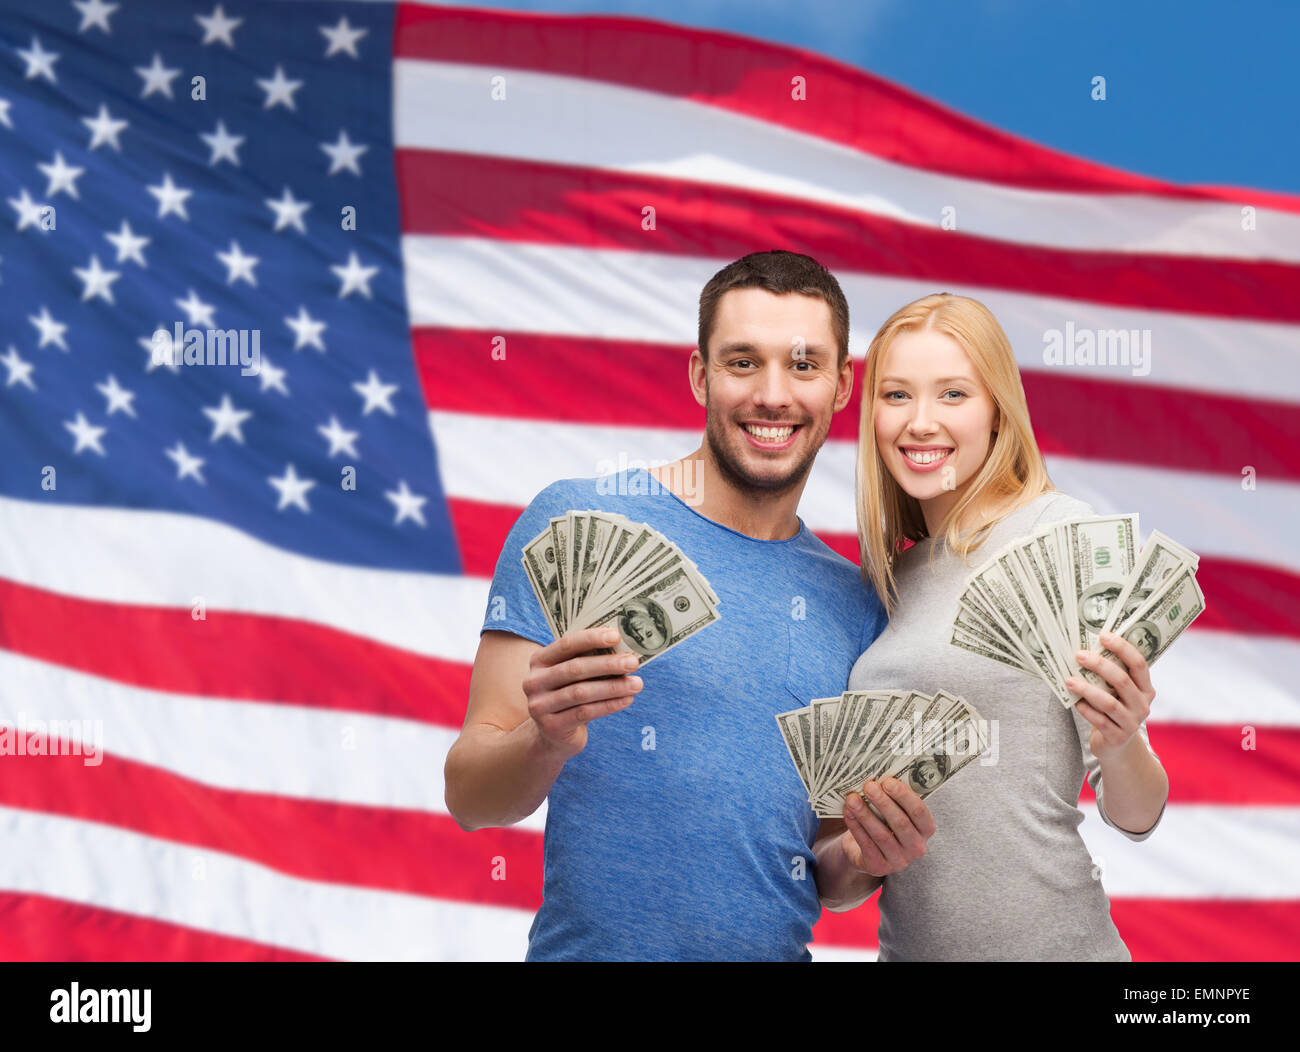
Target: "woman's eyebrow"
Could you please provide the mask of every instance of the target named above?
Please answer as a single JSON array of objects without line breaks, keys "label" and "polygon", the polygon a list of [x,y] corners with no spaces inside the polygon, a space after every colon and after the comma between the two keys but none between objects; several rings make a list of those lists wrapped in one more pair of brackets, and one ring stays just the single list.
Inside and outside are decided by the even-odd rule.
[{"label": "woman's eyebrow", "polygon": [[[937,379],[935,384],[943,384],[953,382],[974,383],[968,377],[962,376],[950,376]],[[880,378],[880,382],[890,382],[905,383],[909,382],[905,378],[892,376],[885,376]]]}]

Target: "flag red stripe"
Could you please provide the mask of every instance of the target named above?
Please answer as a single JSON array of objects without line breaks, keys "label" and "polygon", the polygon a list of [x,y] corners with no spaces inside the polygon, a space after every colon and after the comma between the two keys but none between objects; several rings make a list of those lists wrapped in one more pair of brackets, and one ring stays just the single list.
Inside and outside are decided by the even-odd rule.
[{"label": "flag red stripe", "polygon": [[[704,103],[851,147],[899,163],[973,179],[1047,190],[1144,193],[1167,197],[1249,203],[1300,213],[1300,197],[1273,192],[1211,187],[1185,187],[1111,168],[1052,150],[986,125],[860,69],[813,52],[728,33],[623,16],[576,16],[454,9],[399,2],[394,33],[394,57],[482,65],[496,71],[523,69],[610,83]],[[804,77],[810,102],[792,100],[794,77]]]},{"label": "flag red stripe", "polygon": [[[502,417],[702,431],[705,413],[689,393],[687,371],[690,347],[580,336],[421,327],[412,330],[418,369],[429,409]],[[1282,435],[1300,435],[1300,405],[1296,405],[1083,376],[1075,369],[1021,371],[1021,376],[1037,439],[1043,453],[1240,477],[1243,465],[1253,465],[1259,477],[1300,481],[1300,443],[1280,440]],[[833,417],[829,438],[857,439],[864,363],[856,359],[854,393],[848,407]],[[505,359],[493,356],[496,338],[504,339]]]},{"label": "flag red stripe", "polygon": [[61,595],[0,578],[0,648],[121,682],[169,693],[307,705],[318,708],[406,718],[441,725],[461,725],[470,672],[464,663],[429,658],[322,625],[281,617],[207,609],[205,621],[193,621],[190,609],[116,604]]},{"label": "flag red stripe", "polygon": [[[1300,321],[1300,267],[1283,263],[1120,252],[1076,251],[1029,245],[934,228],[828,204],[696,181],[457,152],[397,149],[396,170],[403,203],[402,232],[731,259],[764,248],[787,248],[812,255],[827,267],[899,278],[918,278],[1138,308],[1287,322]],[[642,229],[644,207],[655,207],[655,229]],[[438,194],[419,191],[431,185],[443,188]]]},{"label": "flag red stripe", "polygon": [[0,891],[0,959],[7,961],[221,961],[323,961],[327,958],[191,928],[169,922],[31,893]]},{"label": "flag red stripe", "polygon": [[[541,903],[542,837],[527,829],[497,829],[487,836],[463,831],[445,814],[347,804],[217,788],[153,766],[104,752],[101,766],[86,769],[81,756],[6,756],[0,766],[0,804],[104,824],[247,859],[295,877],[464,902],[480,902],[535,910]],[[507,879],[492,879],[495,857],[505,858]],[[28,739],[49,742],[49,735],[32,735]]]},{"label": "flag red stripe", "polygon": [[[1248,902],[1239,900],[1111,898],[1111,916],[1134,961],[1218,960],[1223,961],[1294,960],[1300,940],[1300,902],[1292,900]],[[818,944],[849,948],[876,947],[879,921],[878,894],[860,907],[846,913],[824,912],[814,931],[813,956]]]},{"label": "flag red stripe", "polygon": [[[1152,706],[1156,723],[1148,726],[1151,744],[1171,777],[1170,798],[1174,803],[1244,806],[1300,806],[1300,728],[1250,724],[1252,732],[1244,731],[1244,719],[1241,723],[1216,725],[1159,722],[1159,695]],[[1095,804],[1095,795],[1085,778],[1079,800]]]}]

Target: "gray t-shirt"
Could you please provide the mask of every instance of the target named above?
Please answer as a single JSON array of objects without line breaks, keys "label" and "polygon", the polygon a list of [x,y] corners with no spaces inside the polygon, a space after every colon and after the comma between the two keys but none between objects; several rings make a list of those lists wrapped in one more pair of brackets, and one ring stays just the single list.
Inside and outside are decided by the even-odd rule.
[{"label": "gray t-shirt", "polygon": [[[997,722],[997,762],[975,761],[926,799],[937,826],[923,857],[884,879],[880,895],[879,960],[1132,960],[1110,916],[1109,902],[1078,829],[1084,817],[1076,804],[1085,771],[1096,796],[1100,817],[1118,829],[1104,812],[1100,767],[1088,745],[1092,725],[1073,709],[1067,709],[1038,679],[950,644],[959,593],[970,574],[1005,544],[1049,523],[1096,514],[1089,505],[1059,492],[1049,492],[1001,519],[969,557],[969,566],[941,540],[927,538],[906,551],[894,569],[900,602],[891,623],[854,665],[848,689],[910,688],[929,694],[940,689],[965,697],[984,719]],[[1135,842],[1149,836],[1155,827],[1141,834],[1119,831]],[[928,562],[932,545],[937,544],[932,571]]]}]

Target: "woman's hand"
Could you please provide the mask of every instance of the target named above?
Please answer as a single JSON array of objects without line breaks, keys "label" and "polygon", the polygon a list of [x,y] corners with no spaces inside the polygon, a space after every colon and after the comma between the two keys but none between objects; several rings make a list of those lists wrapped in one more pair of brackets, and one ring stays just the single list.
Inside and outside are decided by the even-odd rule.
[{"label": "woman's hand", "polygon": [[1069,677],[1066,684],[1082,698],[1074,706],[1093,726],[1088,746],[1099,761],[1118,754],[1133,740],[1141,723],[1146,720],[1155,694],[1146,660],[1135,646],[1113,632],[1101,634],[1099,641],[1128,667],[1123,668],[1096,652],[1078,650],[1075,657],[1081,667],[1092,670],[1115,688],[1118,698],[1080,677]]},{"label": "woman's hand", "polygon": [[882,877],[902,869],[926,853],[926,842],[935,831],[935,821],[924,801],[907,785],[894,778],[886,778],[881,784],[871,779],[863,784],[863,792],[884,818],[888,826],[873,814],[858,793],[849,793],[842,815],[848,828],[841,837],[841,846],[848,861],[856,869],[875,877]]}]

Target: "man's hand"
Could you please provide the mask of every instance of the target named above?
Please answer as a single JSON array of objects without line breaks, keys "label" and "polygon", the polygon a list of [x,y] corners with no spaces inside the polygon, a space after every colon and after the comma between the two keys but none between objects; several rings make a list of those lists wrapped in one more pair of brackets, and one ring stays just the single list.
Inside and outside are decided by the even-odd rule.
[{"label": "man's hand", "polygon": [[926,853],[926,842],[936,829],[932,814],[921,798],[908,786],[894,778],[888,778],[880,785],[872,779],[864,783],[863,793],[877,808],[888,824],[882,823],[865,804],[861,795],[852,792],[846,800],[843,816],[847,828],[841,837],[841,846],[846,858],[853,868],[877,878],[899,871]]},{"label": "man's hand", "polygon": [[529,672],[522,684],[529,714],[543,739],[560,755],[567,759],[581,751],[587,743],[587,725],[591,720],[625,709],[644,685],[638,676],[627,674],[638,667],[637,656],[630,654],[593,655],[589,652],[616,644],[619,638],[617,629],[605,627],[572,631],[531,655]]}]

